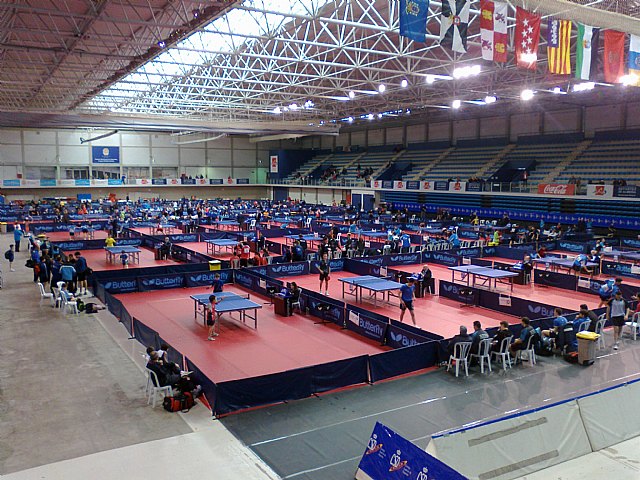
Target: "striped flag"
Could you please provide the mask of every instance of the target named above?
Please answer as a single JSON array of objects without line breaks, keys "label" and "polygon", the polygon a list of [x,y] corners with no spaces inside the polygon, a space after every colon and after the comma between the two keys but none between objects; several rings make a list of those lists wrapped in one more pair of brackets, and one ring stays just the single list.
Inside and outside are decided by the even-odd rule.
[{"label": "striped flag", "polygon": [[469,0],[443,0],[442,5],[441,18],[440,45],[447,46],[456,52],[462,53],[466,53],[467,49],[467,31],[469,20],[469,14],[470,4]]},{"label": "striped flag", "polygon": [[598,54],[599,50],[599,39],[600,29],[581,24],[577,25],[578,32],[576,44],[576,78],[583,80],[594,80],[599,75],[600,67]]},{"label": "striped flag", "polygon": [[567,20],[559,20],[552,18],[548,18],[547,43],[548,69],[549,73],[567,75],[571,73],[570,50],[570,43],[572,26],[572,22]]}]

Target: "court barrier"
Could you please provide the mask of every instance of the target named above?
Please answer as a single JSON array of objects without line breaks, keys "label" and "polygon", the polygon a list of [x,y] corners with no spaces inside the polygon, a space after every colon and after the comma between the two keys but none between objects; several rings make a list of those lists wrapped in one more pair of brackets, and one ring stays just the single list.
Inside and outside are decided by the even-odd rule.
[{"label": "court barrier", "polygon": [[[599,289],[606,280],[591,279],[590,277],[582,277],[574,275],[535,269],[534,274],[534,282],[539,285],[545,285],[594,295],[598,295]],[[635,286],[623,283],[621,289],[624,298],[629,299],[636,294],[639,288]],[[611,275],[612,278],[618,275]]]},{"label": "court barrier", "polygon": [[434,435],[426,449],[428,453],[470,479],[485,480],[509,480],[583,456],[592,452],[576,399],[571,401],[521,413],[465,429]]},{"label": "court barrier", "polygon": [[443,432],[433,435],[426,451],[471,479],[486,480],[507,480],[520,477],[582,456],[608,448],[627,440],[640,436],[640,417],[632,414],[625,415],[611,405],[632,406],[640,393],[640,380],[634,380],[541,408],[521,412],[466,428]]},{"label": "court barrier", "polygon": [[[51,242],[52,246],[57,246],[60,250],[65,251],[88,250],[99,250],[105,248],[105,241],[101,239],[97,240],[85,240],[63,241],[59,241]],[[138,246],[142,245],[142,239],[138,238],[125,238],[118,240],[118,246]]]},{"label": "court barrier", "polygon": [[433,367],[438,363],[439,357],[439,341],[427,340],[426,342],[403,347],[369,356],[370,378],[371,383]]},{"label": "court barrier", "polygon": [[632,278],[636,279],[640,279],[640,267],[629,263],[618,262],[610,261],[605,259],[602,263],[602,274],[614,276],[619,276]]},{"label": "court barrier", "polygon": [[[43,222],[29,222],[30,230],[35,234],[58,232],[65,232],[69,230],[69,226],[73,224],[76,228],[76,234],[81,235],[79,230],[82,225],[89,222],[79,221],[74,221],[70,224],[69,223]],[[103,230],[108,228],[108,221],[100,220],[92,220],[91,223],[93,229]]]}]

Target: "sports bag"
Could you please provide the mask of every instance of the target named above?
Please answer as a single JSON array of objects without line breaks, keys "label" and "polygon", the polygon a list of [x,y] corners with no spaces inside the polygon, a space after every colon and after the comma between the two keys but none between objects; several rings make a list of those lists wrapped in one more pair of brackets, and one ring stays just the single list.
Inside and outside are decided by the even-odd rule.
[{"label": "sports bag", "polygon": [[163,405],[164,409],[170,412],[188,412],[194,405],[193,395],[189,392],[175,394],[173,397],[165,397],[163,401]]}]

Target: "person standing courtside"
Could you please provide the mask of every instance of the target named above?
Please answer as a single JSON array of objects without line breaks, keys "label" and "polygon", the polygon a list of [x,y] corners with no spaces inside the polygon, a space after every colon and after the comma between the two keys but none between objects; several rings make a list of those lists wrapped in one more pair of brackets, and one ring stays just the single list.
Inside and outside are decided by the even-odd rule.
[{"label": "person standing courtside", "polygon": [[325,295],[328,295],[328,288],[330,277],[330,273],[331,269],[328,260],[328,254],[324,253],[318,268],[320,272],[319,278],[320,282],[320,293],[322,293],[322,287],[324,282],[325,288]]},{"label": "person standing courtside", "polygon": [[623,299],[621,290],[619,288],[615,293],[614,299],[611,299],[607,307],[607,319],[611,321],[614,329],[614,342],[613,349],[618,351],[622,329],[627,318],[627,314],[628,306],[626,300]]},{"label": "person standing courtside", "polygon": [[401,313],[400,318],[400,322],[403,322],[403,318],[407,310],[409,311],[412,319],[413,325],[416,326],[416,322],[413,303],[414,298],[415,284],[415,278],[409,277],[406,284],[402,285],[400,288],[401,295],[400,304]]}]

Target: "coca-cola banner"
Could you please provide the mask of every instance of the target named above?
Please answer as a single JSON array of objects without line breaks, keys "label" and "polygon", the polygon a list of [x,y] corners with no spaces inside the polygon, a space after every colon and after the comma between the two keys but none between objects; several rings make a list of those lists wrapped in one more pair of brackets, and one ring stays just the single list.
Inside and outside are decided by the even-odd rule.
[{"label": "coca-cola banner", "polygon": [[538,184],[538,194],[552,195],[563,196],[571,196],[575,195],[575,184]]},{"label": "coca-cola banner", "polygon": [[612,198],[614,193],[614,189],[613,185],[593,185],[589,184],[591,185],[587,185],[587,196],[594,198]]}]

